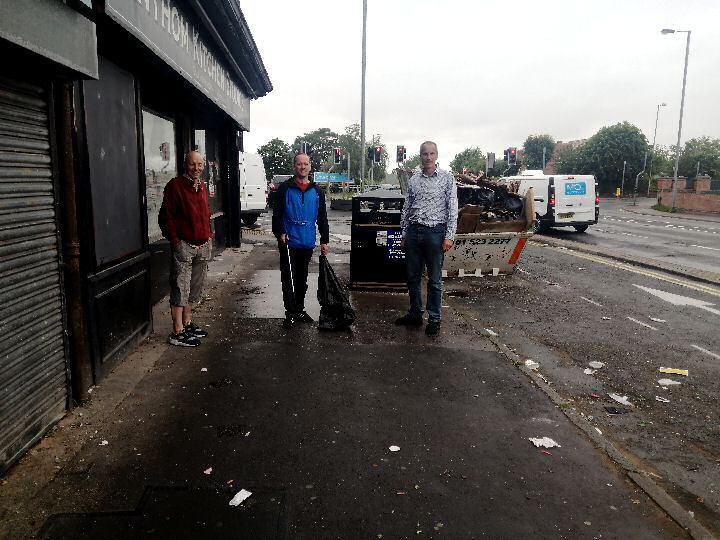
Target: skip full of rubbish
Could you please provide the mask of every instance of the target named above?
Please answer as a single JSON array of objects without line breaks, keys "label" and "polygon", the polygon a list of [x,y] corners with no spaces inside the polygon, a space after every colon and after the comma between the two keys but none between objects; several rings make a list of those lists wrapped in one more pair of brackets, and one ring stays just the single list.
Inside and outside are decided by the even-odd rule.
[{"label": "skip full of rubbish", "polygon": [[531,437],[527,439],[532,442],[536,447],[541,448],[539,447],[545,448],[562,447],[557,442],[552,439],[545,436],[540,438],[535,438]]},{"label": "skip full of rubbish", "polygon": [[659,385],[664,387],[678,385],[682,384],[678,381],[677,381],[670,379],[661,379],[657,381]]},{"label": "skip full of rubbish", "polygon": [[687,376],[689,375],[689,371],[686,369],[660,367],[659,372],[666,374],[674,374],[678,375]]},{"label": "skip full of rubbish", "polygon": [[606,365],[602,362],[596,361],[592,361],[588,363],[588,367],[598,370],[596,369],[600,369]]},{"label": "skip full of rubbish", "polygon": [[633,407],[632,403],[629,402],[629,400],[627,396],[620,396],[619,394],[611,393],[607,395],[615,401],[624,405],[631,407]]},{"label": "skip full of rubbish", "polygon": [[242,488],[229,502],[229,506],[237,506],[244,502],[248,498],[253,494],[251,492]]},{"label": "skip full of rubbish", "polygon": [[389,448],[390,451],[392,452],[396,452],[400,451],[400,447],[396,445],[391,445]]},{"label": "skip full of rubbish", "polygon": [[534,361],[531,359],[527,359],[525,362],[525,366],[532,370],[537,370],[539,367],[539,363]]},{"label": "skip full of rubbish", "polygon": [[655,396],[655,400],[659,402],[665,403],[669,403],[670,401],[669,399],[659,396]]}]

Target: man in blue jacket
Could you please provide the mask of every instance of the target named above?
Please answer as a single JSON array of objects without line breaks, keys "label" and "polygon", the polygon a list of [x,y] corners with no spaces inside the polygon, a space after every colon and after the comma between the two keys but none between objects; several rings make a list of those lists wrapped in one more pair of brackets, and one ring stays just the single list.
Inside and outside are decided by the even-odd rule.
[{"label": "man in blue jacket", "polygon": [[305,297],[307,289],[308,268],[316,243],[316,227],[320,234],[320,246],[322,254],[327,254],[329,250],[329,227],[324,193],[310,178],[311,166],[308,154],[300,153],[294,157],[294,167],[295,175],[279,186],[272,221],[273,232],[278,240],[283,298],[285,309],[284,328],[290,328],[295,321],[310,323],[314,320],[305,312]]}]

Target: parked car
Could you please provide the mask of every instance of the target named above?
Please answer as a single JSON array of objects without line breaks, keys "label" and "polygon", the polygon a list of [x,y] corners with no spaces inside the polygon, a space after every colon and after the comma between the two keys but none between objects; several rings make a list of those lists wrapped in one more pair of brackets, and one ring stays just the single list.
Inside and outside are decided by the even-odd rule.
[{"label": "parked car", "polygon": [[274,206],[275,200],[277,196],[277,192],[280,184],[288,179],[292,177],[292,175],[274,175],[270,181],[268,185],[267,194],[267,206],[272,209]]}]

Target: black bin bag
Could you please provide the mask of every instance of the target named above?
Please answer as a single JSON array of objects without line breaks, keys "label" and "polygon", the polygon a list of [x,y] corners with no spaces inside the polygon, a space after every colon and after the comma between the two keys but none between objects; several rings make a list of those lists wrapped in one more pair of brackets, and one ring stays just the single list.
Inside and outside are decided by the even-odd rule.
[{"label": "black bin bag", "polygon": [[319,330],[339,330],[348,328],[356,319],[356,314],[350,303],[347,290],[337,277],[326,256],[321,254],[319,259],[318,300],[321,307],[318,325]]}]

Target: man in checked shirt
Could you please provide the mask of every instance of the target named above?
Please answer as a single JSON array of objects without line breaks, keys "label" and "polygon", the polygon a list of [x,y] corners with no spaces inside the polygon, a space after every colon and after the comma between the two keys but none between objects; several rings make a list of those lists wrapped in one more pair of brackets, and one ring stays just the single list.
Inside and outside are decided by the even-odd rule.
[{"label": "man in checked shirt", "polygon": [[457,227],[458,212],[457,189],[453,175],[449,172],[437,168],[437,144],[431,141],[425,141],[419,149],[422,162],[422,171],[413,175],[408,182],[408,190],[401,215],[402,237],[401,247],[405,250],[407,266],[407,278],[410,300],[409,312],[396,320],[396,324],[414,327],[423,325],[422,281],[423,267],[427,268],[428,275],[426,309],[428,313],[428,323],[424,332],[430,337],[439,334],[441,319],[442,287],[442,269],[445,253],[452,247]]}]

